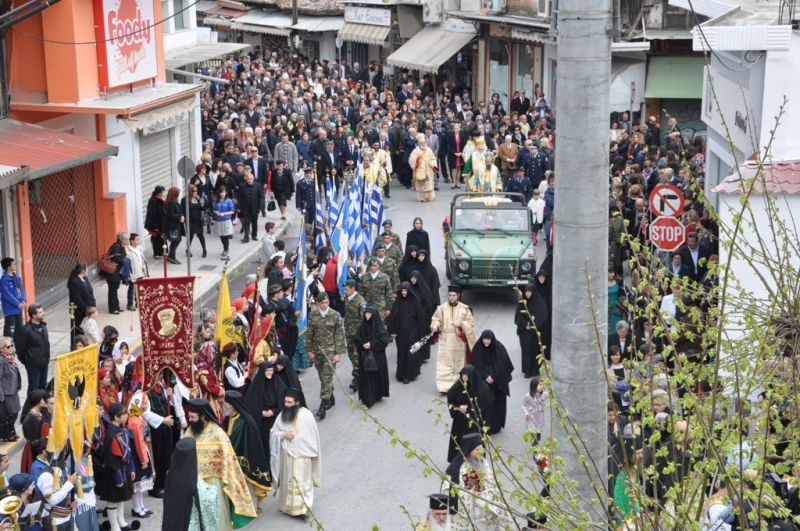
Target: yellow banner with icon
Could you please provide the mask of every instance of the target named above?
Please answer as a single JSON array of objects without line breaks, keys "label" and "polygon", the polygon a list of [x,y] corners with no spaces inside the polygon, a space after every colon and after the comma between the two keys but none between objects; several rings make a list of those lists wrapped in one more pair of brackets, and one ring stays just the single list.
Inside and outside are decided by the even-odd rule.
[{"label": "yellow banner with icon", "polygon": [[69,440],[75,458],[79,459],[82,454],[85,438],[91,438],[97,423],[97,345],[93,345],[59,356],[55,359],[54,396],[53,422],[50,428],[48,442],[48,451],[59,454]]}]

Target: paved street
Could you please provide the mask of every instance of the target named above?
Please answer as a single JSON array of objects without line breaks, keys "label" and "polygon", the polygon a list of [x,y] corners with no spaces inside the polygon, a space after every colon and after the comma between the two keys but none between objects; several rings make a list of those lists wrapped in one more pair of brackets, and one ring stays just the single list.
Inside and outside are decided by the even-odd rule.
[{"label": "paved street", "polygon": [[[319,425],[322,443],[322,486],[315,494],[314,512],[325,530],[369,530],[374,524],[385,530],[408,529],[409,521],[406,511],[414,518],[422,516],[427,508],[426,495],[439,489],[439,481],[434,477],[424,478],[422,463],[406,458],[404,449],[392,447],[388,434],[378,434],[377,425],[347,401],[356,396],[349,392],[350,362],[345,357],[337,373],[336,392],[337,404]],[[431,361],[422,366],[422,376],[407,386],[392,379],[389,398],[375,405],[370,411],[385,427],[396,429],[399,437],[409,440],[415,449],[430,454],[440,467],[445,467],[449,418],[441,396],[436,391],[434,380],[435,347]],[[519,349],[513,321],[516,298],[510,289],[465,291],[464,299],[474,310],[477,333],[487,328],[492,329],[506,346],[516,367],[508,408],[507,428],[495,437],[495,441],[515,453],[522,454],[525,450],[522,434],[524,426],[521,415],[521,401],[529,386],[519,370]],[[430,235],[434,262],[440,274],[443,301],[447,284],[444,272],[441,222],[446,215],[452,190],[444,183],[435,203],[420,204],[415,201],[415,194],[394,185],[386,216],[394,221],[394,229],[403,239],[415,216],[421,216]],[[263,529],[306,529],[309,524],[278,513],[275,499],[269,497],[259,518],[249,527]],[[300,375],[309,406],[315,411],[319,403],[319,381],[313,367]],[[149,508],[156,513],[143,522],[143,530],[160,530],[161,501],[146,497]],[[393,344],[387,351],[391,376],[397,360]],[[244,281],[240,278],[231,283],[232,297],[241,292]],[[18,470],[18,454],[10,469]],[[537,252],[545,252],[541,244]]]}]

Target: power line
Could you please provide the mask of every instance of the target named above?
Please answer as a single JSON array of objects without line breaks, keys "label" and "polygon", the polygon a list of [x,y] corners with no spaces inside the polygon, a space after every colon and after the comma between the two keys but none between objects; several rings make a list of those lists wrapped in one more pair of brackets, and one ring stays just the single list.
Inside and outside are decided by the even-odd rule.
[{"label": "power line", "polygon": [[171,15],[155,22],[150,25],[143,27],[136,31],[115,36],[104,40],[82,41],[61,41],[49,39],[18,30],[12,27],[10,31],[30,39],[40,41],[45,43],[61,45],[95,45],[105,43],[135,35],[154,28],[183,13],[200,2],[196,0],[195,1]]}]

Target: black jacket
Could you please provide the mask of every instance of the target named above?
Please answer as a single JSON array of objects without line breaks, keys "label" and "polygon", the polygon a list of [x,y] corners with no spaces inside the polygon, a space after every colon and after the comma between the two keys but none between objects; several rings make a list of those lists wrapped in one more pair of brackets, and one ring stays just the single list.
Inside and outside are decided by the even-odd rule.
[{"label": "black jacket", "polygon": [[161,232],[163,228],[163,222],[165,210],[165,203],[161,200],[155,197],[151,197],[147,205],[144,227],[149,231],[154,231]]},{"label": "black jacket", "polygon": [[295,183],[290,170],[284,168],[282,176],[276,169],[271,176],[270,183],[270,189],[274,194],[276,199],[280,199],[284,201],[291,199],[295,192]]},{"label": "black jacket", "polygon": [[[91,284],[87,278],[85,282],[78,276],[76,275],[69,278],[67,285],[69,294],[69,302],[76,304],[76,321],[79,314],[85,316],[86,307],[96,306],[96,302]],[[80,321],[76,324],[80,325]]]},{"label": "black jacket", "polygon": [[17,342],[18,356],[24,365],[29,365],[40,368],[47,368],[50,360],[50,346],[48,330],[45,321],[38,325],[30,321],[20,330]]},{"label": "black jacket", "polygon": [[242,184],[239,189],[238,202],[238,212],[243,217],[253,217],[257,216],[259,212],[264,211],[265,207],[265,199],[263,187],[258,183],[254,182],[252,185]]},{"label": "black jacket", "polygon": [[[163,233],[169,235],[171,231],[177,230],[182,232],[183,226],[180,220],[184,214],[183,209],[183,205],[178,201],[167,203],[163,224]],[[124,256],[124,249],[123,254]]]}]

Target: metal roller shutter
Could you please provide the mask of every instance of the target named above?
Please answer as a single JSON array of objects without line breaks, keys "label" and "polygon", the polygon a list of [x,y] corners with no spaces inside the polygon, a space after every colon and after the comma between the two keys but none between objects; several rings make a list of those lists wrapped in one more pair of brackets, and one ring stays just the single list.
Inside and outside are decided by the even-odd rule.
[{"label": "metal roller shutter", "polygon": [[186,156],[192,158],[191,147],[191,138],[190,123],[189,118],[179,123],[178,129],[180,136],[180,151],[181,157]]},{"label": "metal roller shutter", "polygon": [[166,130],[147,135],[141,135],[139,141],[139,151],[141,175],[142,213],[142,223],[145,218],[147,204],[156,185],[161,185],[168,189],[172,184],[172,178],[171,169],[172,165],[171,154],[170,131]]}]

